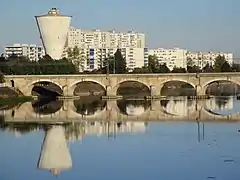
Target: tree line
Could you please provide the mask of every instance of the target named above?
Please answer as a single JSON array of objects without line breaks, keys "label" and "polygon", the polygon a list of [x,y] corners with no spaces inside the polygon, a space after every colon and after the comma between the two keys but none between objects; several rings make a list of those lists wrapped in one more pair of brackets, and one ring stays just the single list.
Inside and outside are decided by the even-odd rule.
[{"label": "tree line", "polygon": [[0,70],[1,74],[10,75],[28,75],[61,74],[77,74],[81,73],[88,74],[110,74],[117,73],[115,74],[130,73],[193,73],[198,73],[203,72],[207,73],[216,72],[240,72],[240,65],[236,64],[230,65],[226,60],[224,56],[219,56],[214,60],[214,66],[207,64],[201,69],[196,65],[195,65],[193,60],[189,58],[187,60],[187,68],[182,68],[174,67],[172,71],[168,68],[166,64],[161,64],[156,56],[149,56],[148,63],[147,65],[141,68],[136,68],[131,71],[127,68],[126,63],[126,59],[122,56],[120,48],[115,52],[114,56],[110,56],[102,61],[100,64],[100,68],[92,71],[82,71],[85,64],[89,65],[89,61],[87,57],[86,59],[81,52],[77,47],[67,50],[68,58],[64,58],[59,60],[54,60],[49,56],[47,55],[39,59],[39,61],[31,61],[26,57],[20,57],[13,55],[7,58],[3,56],[0,57]]},{"label": "tree line", "polygon": [[166,64],[166,63],[163,64],[159,63],[158,58],[155,56],[149,56],[148,62],[148,66],[147,66],[140,68],[135,68],[133,71],[133,73],[202,73],[224,72],[240,72],[240,65],[238,64],[234,64],[230,65],[224,56],[218,55],[214,61],[213,65],[208,64],[208,63],[202,68],[201,68],[193,63],[195,62],[190,58],[187,58],[187,67],[185,68],[174,67],[171,71]]}]

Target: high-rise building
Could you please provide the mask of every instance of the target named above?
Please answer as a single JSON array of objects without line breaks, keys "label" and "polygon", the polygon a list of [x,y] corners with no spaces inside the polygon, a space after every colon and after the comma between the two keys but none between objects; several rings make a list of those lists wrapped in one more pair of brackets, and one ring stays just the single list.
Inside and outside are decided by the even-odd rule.
[{"label": "high-rise building", "polygon": [[16,56],[21,57],[19,56],[24,56],[28,58],[32,61],[38,61],[39,59],[40,58],[44,56],[44,50],[42,46],[25,44],[14,44],[12,45],[6,46],[4,49],[4,57],[7,58],[11,56]]},{"label": "high-rise building", "polygon": [[148,55],[156,56],[160,64],[166,64],[170,70],[173,70],[174,67],[179,68],[185,68],[187,63],[186,60],[187,50],[185,49],[176,48],[170,49],[159,48],[157,49],[149,49],[148,53],[150,54]]},{"label": "high-rise building", "polygon": [[67,47],[72,47],[76,46],[80,48],[104,48],[102,49],[109,48],[145,48],[145,34],[132,31],[125,32],[107,31],[101,31],[98,29],[87,31],[81,29],[77,29],[73,27],[70,27],[67,40]]},{"label": "high-rise building", "polygon": [[[127,67],[130,71],[137,67],[141,67],[148,63],[148,52],[146,47],[145,49],[145,35],[141,33],[131,31],[127,32],[103,31],[101,31],[98,29],[87,31],[81,29],[77,29],[73,27],[70,27],[69,31],[66,45],[66,49],[68,48],[72,48],[76,46],[80,49],[85,58],[84,69],[89,71],[100,68],[106,58],[110,56],[113,56],[117,49],[121,49],[122,54],[126,61]],[[68,56],[64,53],[66,58]]]},{"label": "high-rise building", "polygon": [[53,8],[45,15],[37,16],[35,17],[37,22],[37,24],[42,42],[46,53],[54,59],[60,59],[64,50],[64,48],[67,38],[67,36],[70,25],[71,20],[71,16],[69,16],[61,15],[58,9],[54,8]]}]

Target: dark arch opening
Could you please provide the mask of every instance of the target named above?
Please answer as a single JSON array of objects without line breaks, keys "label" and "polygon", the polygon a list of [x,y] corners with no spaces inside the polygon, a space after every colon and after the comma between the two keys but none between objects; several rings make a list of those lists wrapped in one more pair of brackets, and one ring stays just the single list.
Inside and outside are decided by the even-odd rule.
[{"label": "dark arch opening", "polygon": [[53,114],[57,112],[61,109],[63,105],[63,101],[61,100],[57,100],[57,101],[46,98],[42,98],[44,99],[40,99],[36,101],[34,101],[32,102],[32,106],[34,110],[35,113],[42,115],[48,115]]},{"label": "dark arch opening", "polygon": [[161,90],[161,96],[195,96],[196,94],[195,86],[194,88],[192,85],[182,81],[169,81],[165,83],[164,84],[164,85]]},{"label": "dark arch opening", "polygon": [[78,83],[77,83],[75,87],[74,92],[73,91],[74,96],[98,96],[100,97],[105,95],[106,93],[106,92],[105,88],[101,85],[95,82],[89,81],[83,81]]},{"label": "dark arch opening", "polygon": [[94,98],[82,97],[82,98],[78,100],[74,100],[74,105],[76,109],[76,112],[84,116],[88,116],[93,115],[99,112],[104,110],[106,106],[106,101],[100,100],[102,99]]},{"label": "dark arch opening", "polygon": [[146,111],[151,107],[151,101],[137,100],[118,100],[117,103],[117,105],[121,113],[129,116],[138,116],[142,114]]},{"label": "dark arch opening", "polygon": [[43,97],[54,98],[59,96],[63,96],[63,92],[62,88],[58,86],[58,85],[51,82],[45,81],[40,81],[35,83],[34,82],[31,94],[34,96],[39,96]]},{"label": "dark arch opening", "polygon": [[214,81],[208,84],[205,92],[207,95],[218,96],[235,96],[239,94],[240,94],[240,85],[230,81],[224,80],[220,80],[222,81]]},{"label": "dark arch opening", "polygon": [[150,96],[151,93],[149,87],[144,84],[140,82],[136,81],[125,81],[121,83],[120,83],[118,88],[117,91],[117,95],[122,96],[125,98],[141,98],[146,96]]}]

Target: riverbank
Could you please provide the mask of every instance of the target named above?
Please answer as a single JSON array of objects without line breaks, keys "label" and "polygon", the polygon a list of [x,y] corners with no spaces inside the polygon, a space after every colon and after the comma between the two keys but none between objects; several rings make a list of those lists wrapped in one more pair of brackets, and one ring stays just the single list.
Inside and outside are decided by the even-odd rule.
[{"label": "riverbank", "polygon": [[16,106],[14,105],[18,104],[31,101],[33,100],[33,97],[29,96],[21,96],[17,97],[7,97],[5,98],[1,97],[0,100],[0,108],[1,110],[3,106],[9,106],[7,107],[12,106]]}]

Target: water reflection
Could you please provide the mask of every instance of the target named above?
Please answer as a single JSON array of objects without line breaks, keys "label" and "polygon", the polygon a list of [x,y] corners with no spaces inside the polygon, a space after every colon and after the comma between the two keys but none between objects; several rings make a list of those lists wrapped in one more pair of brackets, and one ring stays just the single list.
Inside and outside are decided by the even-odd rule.
[{"label": "water reflection", "polygon": [[63,105],[63,101],[61,100],[54,100],[46,98],[42,98],[44,99],[40,99],[36,101],[34,101],[32,102],[32,106],[34,110],[35,113],[46,115],[44,114],[53,114],[60,110]]},{"label": "water reflection", "polygon": [[54,175],[58,175],[64,170],[71,169],[72,167],[72,160],[70,152],[66,140],[64,127],[60,126],[52,126],[52,127],[48,129],[45,133],[45,135],[39,159],[38,166],[39,169],[43,169],[48,170],[54,174]]},{"label": "water reflection", "polygon": [[95,121],[99,121],[103,120],[108,121],[131,121],[135,120],[142,121],[181,120],[233,120],[237,121],[240,120],[240,101],[235,97],[218,97],[206,100],[191,100],[183,97],[177,99],[176,97],[163,100],[152,101],[138,100],[128,100],[108,101],[104,101],[98,98],[93,99],[91,98],[82,98],[78,100],[52,101],[45,99],[39,101],[35,101],[31,103],[25,103],[9,110],[0,110],[0,114],[5,121],[9,122],[13,122],[17,121],[22,122],[36,122],[40,121],[55,122],[69,122],[82,120]]},{"label": "water reflection", "polygon": [[120,110],[120,112],[126,115],[133,116],[137,116],[142,114],[150,108],[151,104],[151,102],[150,101],[136,100],[119,100],[118,99],[117,104]]},{"label": "water reflection", "polygon": [[72,159],[69,147],[68,146],[68,142],[82,141],[84,136],[106,136],[110,138],[112,137],[116,138],[117,135],[121,133],[145,133],[147,127],[147,123],[141,122],[88,122],[86,121],[75,124],[52,125],[46,124],[8,123],[2,122],[0,127],[3,131],[8,132],[14,133],[16,136],[23,135],[26,133],[38,132],[39,131],[44,131],[45,135],[42,144],[38,162],[38,168],[49,171],[54,175],[58,176],[62,171],[72,169]]},{"label": "water reflection", "polygon": [[82,115],[93,115],[97,113],[102,111],[106,106],[106,101],[103,101],[99,99],[91,98],[87,97],[87,98],[82,97],[82,98],[78,100],[74,100],[74,105],[76,109],[76,112]]}]

